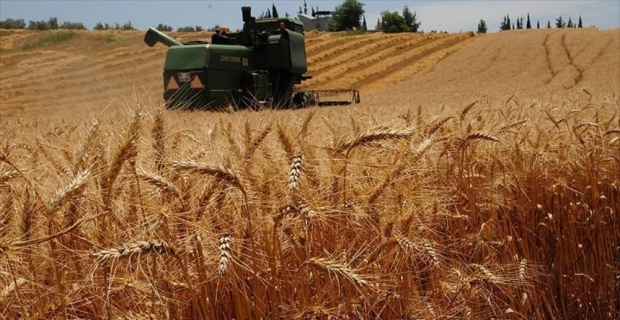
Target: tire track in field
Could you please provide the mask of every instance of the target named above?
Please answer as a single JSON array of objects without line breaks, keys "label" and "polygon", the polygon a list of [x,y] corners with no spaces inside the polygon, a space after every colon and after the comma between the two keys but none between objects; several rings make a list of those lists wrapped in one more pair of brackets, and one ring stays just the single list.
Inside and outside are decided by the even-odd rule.
[{"label": "tire track in field", "polygon": [[566,44],[566,34],[568,33],[563,33],[561,40],[561,45],[564,52],[567,58],[568,58],[569,64],[571,66],[576,70],[577,70],[578,74],[574,79],[574,83],[573,85],[566,88],[566,86],[564,88],[569,89],[577,85],[583,79],[583,75],[584,71],[575,64],[572,56]]}]

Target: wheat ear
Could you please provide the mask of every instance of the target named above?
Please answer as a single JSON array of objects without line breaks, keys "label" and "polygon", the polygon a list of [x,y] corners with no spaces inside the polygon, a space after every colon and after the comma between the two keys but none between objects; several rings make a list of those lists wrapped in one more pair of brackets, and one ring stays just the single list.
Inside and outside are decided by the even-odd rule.
[{"label": "wheat ear", "polygon": [[120,248],[106,249],[91,254],[91,256],[100,260],[115,259],[137,255],[154,253],[163,254],[176,254],[175,249],[163,241],[153,240],[148,241],[139,241],[128,244],[123,244]]},{"label": "wheat ear", "polygon": [[313,265],[341,277],[345,278],[355,284],[362,285],[370,285],[369,281],[362,279],[362,277],[353,270],[344,264],[329,259],[323,258],[310,258],[306,263],[310,265]]},{"label": "wheat ear", "polygon": [[80,194],[90,174],[90,170],[87,169],[77,174],[73,181],[64,188],[59,190],[55,195],[50,202],[49,207],[49,211],[50,215],[54,213],[57,210],[58,206],[67,200],[75,197]]},{"label": "wheat ear", "polygon": [[139,178],[152,185],[162,190],[163,191],[168,192],[178,197],[180,196],[180,192],[176,186],[162,176],[144,171],[141,169],[137,169],[136,172]]},{"label": "wheat ear", "polygon": [[210,164],[197,162],[193,161],[172,161],[171,164],[172,168],[176,170],[194,172],[200,174],[204,174],[212,176],[221,181],[226,182],[237,188],[245,194],[245,189],[241,183],[240,179],[237,175],[227,168],[217,165]]},{"label": "wheat ear", "polygon": [[291,163],[289,174],[289,179],[288,188],[289,192],[294,192],[298,187],[301,174],[303,168],[302,166],[304,158],[303,156],[298,156],[294,157]]},{"label": "wheat ear", "polygon": [[219,240],[219,244],[218,248],[219,252],[219,261],[217,271],[218,278],[224,276],[230,264],[232,257],[232,253],[231,242],[232,238],[230,234],[225,233],[225,234],[220,235]]},{"label": "wheat ear", "polygon": [[382,126],[371,129],[367,132],[363,134],[358,135],[354,138],[350,140],[346,141],[342,141],[336,146],[335,151],[338,153],[346,152],[347,154],[354,148],[358,146],[362,146],[371,144],[378,141],[386,140],[405,139],[410,137],[414,132],[413,128],[410,127],[405,129],[395,130]]}]

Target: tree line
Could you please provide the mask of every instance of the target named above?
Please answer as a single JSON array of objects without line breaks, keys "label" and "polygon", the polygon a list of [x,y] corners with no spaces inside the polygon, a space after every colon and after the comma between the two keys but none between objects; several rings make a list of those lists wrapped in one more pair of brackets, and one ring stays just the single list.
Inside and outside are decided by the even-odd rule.
[{"label": "tree line", "polygon": [[18,29],[41,30],[69,29],[78,30],[85,30],[87,29],[83,23],[77,22],[70,22],[66,21],[59,24],[57,17],[51,17],[47,21],[43,20],[37,21],[30,20],[27,25],[24,19],[14,19],[8,18],[4,20],[0,20],[0,29]]},{"label": "tree line", "polygon": [[[520,29],[533,29],[529,13],[527,15],[526,21],[524,24],[524,17],[519,17],[514,20],[511,20],[509,14],[503,17],[503,20],[500,24],[499,30],[504,31]],[[583,22],[580,14],[577,22],[573,22],[571,17],[569,17],[568,21],[565,21],[562,16],[556,18],[555,23],[555,28],[583,28]],[[485,19],[484,21],[482,18],[478,24],[478,33],[486,33],[488,29]],[[547,20],[546,28],[552,28],[551,21]],[[536,21],[536,29],[541,29],[540,21]]]}]

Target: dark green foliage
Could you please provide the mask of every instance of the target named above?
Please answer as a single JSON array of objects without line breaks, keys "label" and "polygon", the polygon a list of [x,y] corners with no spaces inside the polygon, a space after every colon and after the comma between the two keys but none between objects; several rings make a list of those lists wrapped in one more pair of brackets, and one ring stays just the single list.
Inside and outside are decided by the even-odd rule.
[{"label": "dark green foliage", "polygon": [[64,21],[59,27],[60,29],[79,30],[85,30],[87,29],[83,23],[79,22],[72,22]]},{"label": "dark green foliage", "polygon": [[519,18],[517,18],[517,29],[523,29],[523,18],[521,17]]},{"label": "dark green foliage", "polygon": [[511,24],[509,15],[507,14],[504,18],[500,25],[500,31],[512,30],[511,29]]},{"label": "dark green foliage", "polygon": [[53,30],[62,29],[83,30],[87,29],[83,23],[75,22],[70,22],[66,21],[61,24],[59,24],[57,17],[53,17],[45,21],[46,20],[34,21],[30,20],[27,26],[24,19],[8,19],[0,21],[0,29],[20,29],[41,30]]},{"label": "dark green foliage", "polygon": [[564,28],[566,27],[566,23],[563,19],[562,16],[561,16],[556,19],[556,27],[559,28]]},{"label": "dark green foliage", "polygon": [[573,28],[574,26],[571,18],[569,17],[568,23],[567,23],[566,27],[569,28]]},{"label": "dark green foliage", "polygon": [[487,29],[487,25],[485,21],[486,20],[481,19],[479,23],[478,24],[478,28],[477,33],[483,34],[487,33],[488,27]]},{"label": "dark green foliage", "polygon": [[365,12],[363,8],[364,4],[356,0],[345,0],[342,4],[336,7],[332,14],[332,18],[329,23],[329,31],[341,31],[355,29],[359,30],[361,27],[361,18]]},{"label": "dark green foliage", "polygon": [[0,20],[0,29],[24,29],[26,28],[26,24],[24,20],[25,19],[14,19],[8,18],[4,20]]},{"label": "dark green foliage", "polygon": [[577,27],[579,28],[583,28],[582,19],[580,15],[579,18]]},{"label": "dark green foliage", "polygon": [[158,30],[164,32],[169,32],[173,31],[173,29],[172,27],[165,24],[159,23],[156,28]]},{"label": "dark green foliage", "polygon": [[407,27],[407,31],[413,32],[417,32],[419,29],[421,22],[417,21],[417,13],[415,12],[412,13],[408,7],[409,6],[405,6],[403,10],[403,12],[402,16]]},{"label": "dark green foliage", "polygon": [[194,26],[184,26],[186,27],[181,27],[177,28],[177,32],[194,32],[196,31]]},{"label": "dark green foliage", "polygon": [[527,17],[526,28],[529,29],[531,29],[532,28],[530,20],[530,16],[528,12]]},{"label": "dark green foliage", "polygon": [[381,13],[380,30],[386,33],[395,33],[407,31],[408,29],[407,25],[406,25],[403,17],[396,11],[392,12],[386,10]]},{"label": "dark green foliage", "polygon": [[275,18],[279,18],[279,15],[275,6],[275,4],[272,4],[272,17]]},{"label": "dark green foliage", "polygon": [[547,25],[547,29],[548,27],[550,30],[551,26],[550,21],[548,21]]}]

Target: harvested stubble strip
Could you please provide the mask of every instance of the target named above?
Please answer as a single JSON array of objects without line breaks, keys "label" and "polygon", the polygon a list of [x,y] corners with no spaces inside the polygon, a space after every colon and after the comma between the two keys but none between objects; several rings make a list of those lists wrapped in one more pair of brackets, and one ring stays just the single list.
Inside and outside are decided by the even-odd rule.
[{"label": "harvested stubble strip", "polygon": [[151,240],[149,241],[139,241],[125,245],[124,243],[120,248],[106,249],[91,254],[91,256],[100,260],[115,259],[137,255],[154,253],[163,254],[169,254],[176,255],[176,250],[165,242],[163,241]]}]

